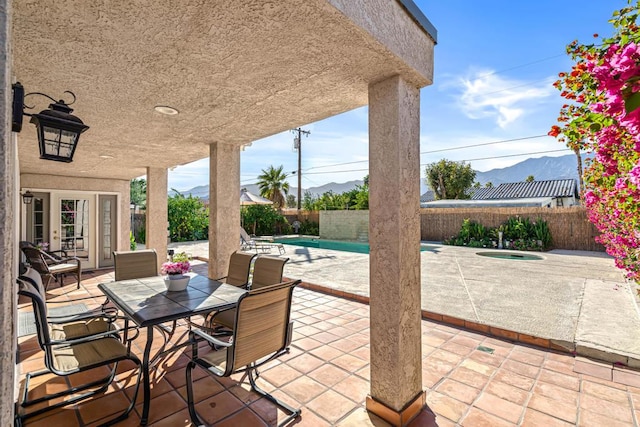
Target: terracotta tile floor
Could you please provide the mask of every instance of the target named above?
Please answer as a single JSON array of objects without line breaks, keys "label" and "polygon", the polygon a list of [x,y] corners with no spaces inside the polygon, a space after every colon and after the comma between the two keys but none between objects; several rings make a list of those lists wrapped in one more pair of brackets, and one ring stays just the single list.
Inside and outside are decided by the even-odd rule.
[{"label": "terracotta tile floor", "polygon": [[[640,389],[574,371],[579,363],[582,371],[598,375],[603,367],[584,360],[577,362],[573,356],[494,338],[455,327],[422,320],[423,385],[427,390],[427,408],[413,421],[412,426],[558,426],[569,425],[592,426],[637,426],[640,419]],[[303,408],[297,426],[338,426],[387,425],[363,410],[365,398],[369,390],[369,307],[363,304],[299,288],[295,290],[292,316],[295,321],[295,334],[290,353],[262,369],[259,382],[263,388],[295,406]],[[197,409],[205,421],[216,426],[271,426],[284,417],[270,402],[255,395],[241,376],[218,380],[197,369],[195,388]],[[150,426],[191,426],[186,408],[184,368],[189,350],[172,354],[161,361],[153,372]],[[122,366],[114,383],[106,393],[98,398],[28,420],[26,426],[96,426],[102,419],[123,409],[131,401],[133,366]],[[70,277],[69,285],[49,291],[60,299],[94,295],[96,305],[104,300],[96,284],[114,279],[111,271],[84,274],[82,290],[76,291]],[[42,367],[42,355],[33,336],[19,338],[21,386],[24,373]],[[78,383],[83,378],[72,377],[64,379],[51,377],[34,388],[34,393],[50,392],[70,383]],[[140,403],[135,410],[120,426],[139,425]],[[143,333],[134,344],[139,355],[145,339]],[[206,275],[206,264],[196,265],[196,270]],[[21,304],[19,310],[30,310],[28,306]]]}]

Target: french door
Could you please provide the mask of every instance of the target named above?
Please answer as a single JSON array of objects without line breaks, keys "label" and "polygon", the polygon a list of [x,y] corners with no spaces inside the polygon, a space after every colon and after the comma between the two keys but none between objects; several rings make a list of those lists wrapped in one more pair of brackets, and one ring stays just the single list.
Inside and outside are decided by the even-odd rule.
[{"label": "french door", "polygon": [[95,268],[95,257],[93,249],[94,244],[95,228],[95,195],[85,194],[55,194],[52,198],[52,215],[51,228],[52,238],[51,247],[55,250],[61,249],[66,251],[68,255],[77,257],[81,259],[83,268]]}]

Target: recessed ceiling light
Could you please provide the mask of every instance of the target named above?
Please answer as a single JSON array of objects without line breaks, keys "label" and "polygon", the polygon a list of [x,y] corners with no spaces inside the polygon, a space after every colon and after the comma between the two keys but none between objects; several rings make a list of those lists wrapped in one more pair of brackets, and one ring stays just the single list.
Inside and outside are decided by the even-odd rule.
[{"label": "recessed ceiling light", "polygon": [[114,157],[110,155],[99,155],[100,158],[105,159],[113,159]]},{"label": "recessed ceiling light", "polygon": [[179,113],[178,110],[172,107],[168,106],[166,106],[158,105],[154,107],[154,110],[159,113],[167,115],[176,115]]}]

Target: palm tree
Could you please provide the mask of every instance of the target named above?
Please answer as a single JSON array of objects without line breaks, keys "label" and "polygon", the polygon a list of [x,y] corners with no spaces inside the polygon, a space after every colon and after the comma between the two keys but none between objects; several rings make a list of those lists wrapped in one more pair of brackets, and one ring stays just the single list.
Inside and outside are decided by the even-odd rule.
[{"label": "palm tree", "polygon": [[272,165],[266,170],[262,170],[262,174],[258,175],[258,184],[261,196],[267,198],[273,202],[275,207],[279,209],[285,205],[286,201],[285,197],[288,193],[289,189],[289,183],[285,181],[288,176],[283,171],[283,165],[275,169]]}]

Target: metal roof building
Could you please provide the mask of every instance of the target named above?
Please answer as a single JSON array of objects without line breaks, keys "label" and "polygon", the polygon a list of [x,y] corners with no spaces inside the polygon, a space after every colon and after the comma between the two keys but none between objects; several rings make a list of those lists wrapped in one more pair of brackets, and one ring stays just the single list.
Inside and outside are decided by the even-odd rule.
[{"label": "metal roof building", "polygon": [[476,189],[470,198],[473,200],[500,200],[521,199],[544,198],[551,198],[555,200],[557,206],[569,206],[578,204],[579,196],[577,185],[575,179],[562,179],[560,180],[534,181],[528,182],[504,183],[496,187]]}]

